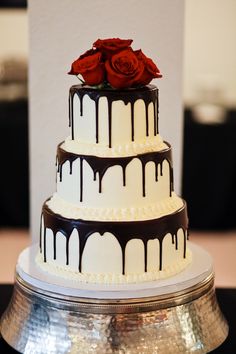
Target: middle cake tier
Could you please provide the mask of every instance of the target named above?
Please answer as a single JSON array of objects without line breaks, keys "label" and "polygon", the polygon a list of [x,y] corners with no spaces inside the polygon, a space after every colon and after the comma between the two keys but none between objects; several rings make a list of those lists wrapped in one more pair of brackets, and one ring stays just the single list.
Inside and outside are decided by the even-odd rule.
[{"label": "middle cake tier", "polygon": [[171,146],[167,143],[162,143],[162,148],[158,151],[151,151],[143,153],[126,156],[100,156],[77,153],[67,150],[66,142],[58,145],[57,156],[57,196],[61,199],[78,206],[82,208],[121,208],[144,207],[158,204],[170,199],[176,195],[173,192],[173,172],[171,152]]}]

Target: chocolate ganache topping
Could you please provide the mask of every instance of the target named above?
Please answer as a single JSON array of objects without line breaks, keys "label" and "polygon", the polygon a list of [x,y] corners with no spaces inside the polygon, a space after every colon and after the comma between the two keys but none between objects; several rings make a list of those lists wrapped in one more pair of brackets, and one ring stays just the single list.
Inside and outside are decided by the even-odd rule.
[{"label": "chocolate ganache topping", "polygon": [[[46,230],[47,228],[51,229],[53,233],[54,249],[54,259],[56,259],[56,245],[57,233],[60,232],[66,237],[66,264],[69,265],[69,240],[73,230],[76,229],[79,235],[79,263],[78,268],[79,272],[82,272],[82,258],[86,242],[91,235],[96,232],[100,233],[101,237],[107,232],[109,232],[115,236],[119,243],[122,250],[122,274],[125,274],[125,251],[127,243],[133,239],[142,239],[144,246],[144,254],[145,272],[147,272],[147,246],[148,240],[158,239],[160,247],[159,248],[159,263],[157,266],[159,270],[162,270],[162,245],[164,237],[169,233],[172,235],[172,243],[175,244],[175,248],[178,249],[178,238],[177,233],[179,229],[183,229],[184,244],[183,257],[186,258],[186,245],[188,221],[186,208],[186,204],[180,209],[175,212],[157,219],[146,220],[142,221],[125,221],[121,222],[115,221],[111,222],[101,221],[91,221],[79,219],[69,219],[62,216],[51,211],[45,202],[43,209],[42,216],[44,223],[44,227],[41,231],[40,238],[40,248],[42,253],[42,236],[43,238],[44,245],[46,244]],[[46,247],[44,246],[44,261],[45,263],[47,260]]]},{"label": "chocolate ganache topping", "polygon": [[83,200],[83,161],[87,162],[93,171],[94,175],[94,181],[98,173],[99,183],[99,193],[103,192],[102,191],[102,179],[108,169],[113,166],[117,165],[121,166],[123,173],[123,185],[126,186],[126,168],[129,163],[135,158],[139,159],[141,163],[142,167],[142,182],[143,198],[146,194],[145,187],[145,167],[148,162],[154,162],[155,166],[155,180],[158,181],[158,165],[160,165],[160,174],[162,177],[163,163],[165,160],[168,162],[170,171],[170,182],[169,193],[170,197],[173,190],[173,172],[171,152],[171,146],[167,143],[168,147],[166,149],[159,151],[146,153],[133,156],[121,157],[99,157],[91,155],[81,155],[66,151],[62,148],[62,144],[59,145],[57,151],[57,170],[59,174],[60,181],[62,181],[62,172],[63,164],[67,161],[69,161],[70,167],[70,174],[72,174],[73,168],[73,163],[76,159],[80,159],[80,202],[84,201]]},{"label": "chocolate ganache topping", "polygon": [[156,86],[152,85],[148,85],[141,88],[128,89],[124,90],[104,89],[99,90],[87,86],[79,85],[75,85],[70,88],[69,97],[69,125],[71,128],[71,136],[74,141],[74,120],[77,118],[74,116],[73,99],[75,94],[78,95],[80,102],[80,116],[83,116],[83,99],[86,94],[95,102],[95,115],[96,137],[96,143],[99,143],[99,99],[103,97],[107,97],[108,107],[108,127],[109,147],[112,148],[112,103],[115,101],[122,100],[126,106],[129,102],[131,105],[131,141],[134,141],[135,132],[134,129],[134,106],[135,102],[139,99],[143,100],[145,104],[146,126],[146,136],[149,136],[148,105],[152,102],[154,106],[154,136],[158,135],[158,90]]}]

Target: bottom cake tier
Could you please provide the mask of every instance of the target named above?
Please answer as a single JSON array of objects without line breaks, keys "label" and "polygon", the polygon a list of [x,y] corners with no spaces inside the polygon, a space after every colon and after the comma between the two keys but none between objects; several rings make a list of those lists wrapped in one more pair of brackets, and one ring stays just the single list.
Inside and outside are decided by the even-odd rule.
[{"label": "bottom cake tier", "polygon": [[97,221],[78,219],[70,219],[53,211],[46,202],[43,207],[41,223],[40,250],[36,258],[37,263],[44,271],[63,277],[85,282],[100,283],[127,283],[149,281],[166,278],[182,271],[191,261],[191,253],[187,247],[187,232],[188,223],[186,207],[184,201],[182,207],[164,216],[153,219],[134,221]]}]

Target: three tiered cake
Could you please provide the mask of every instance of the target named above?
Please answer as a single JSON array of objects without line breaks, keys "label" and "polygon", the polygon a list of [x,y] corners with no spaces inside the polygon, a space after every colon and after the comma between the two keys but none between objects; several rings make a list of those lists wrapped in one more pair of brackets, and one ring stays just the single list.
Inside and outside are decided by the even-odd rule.
[{"label": "three tiered cake", "polygon": [[38,265],[45,270],[56,275],[85,282],[102,283],[118,283],[150,281],[171,276],[183,270],[191,261],[191,253],[187,247],[187,232],[188,222],[185,202],[173,192],[173,170],[170,144],[163,141],[158,132],[158,88],[149,84],[152,79],[162,76],[152,60],[144,55],[141,50],[133,51],[131,47],[131,40],[110,39],[96,41],[92,48],[73,62],[70,73],[82,77],[84,83],[70,87],[69,98],[69,122],[71,134],[57,149],[57,192],[43,204],[41,221],[40,250],[36,259]]},{"label": "three tiered cake", "polygon": [[42,205],[40,247],[33,245],[23,251],[18,259],[13,297],[0,322],[1,335],[17,352],[62,354],[71,353],[187,353],[208,353],[221,344],[228,334],[228,326],[221,313],[215,298],[212,262],[211,257],[203,250],[187,241],[188,222],[185,202],[173,192],[173,170],[170,145],[162,140],[158,132],[158,88],[149,84],[152,79],[161,76],[157,66],[140,51],[133,51],[130,45],[132,41],[116,39],[96,40],[93,48],[78,58],[72,65],[70,73],[82,77],[83,83],[70,88],[69,99],[70,137],[60,144],[57,151],[57,192]]}]

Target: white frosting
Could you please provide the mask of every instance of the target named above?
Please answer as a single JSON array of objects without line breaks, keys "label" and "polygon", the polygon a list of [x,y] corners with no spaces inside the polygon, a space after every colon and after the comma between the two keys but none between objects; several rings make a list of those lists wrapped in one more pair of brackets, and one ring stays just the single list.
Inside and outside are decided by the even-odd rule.
[{"label": "white frosting", "polygon": [[67,218],[76,219],[108,221],[133,221],[154,219],[173,213],[179,209],[183,207],[183,200],[174,193],[172,193],[172,196],[162,200],[162,201],[146,205],[131,207],[115,208],[92,208],[80,207],[72,203],[66,201],[62,198],[56,193],[47,202],[48,207],[55,213],[63,216]]},{"label": "white frosting", "polygon": [[[83,256],[87,258],[83,260],[82,273],[78,273],[78,265],[77,270],[52,258],[54,257],[47,258],[47,263],[44,263],[42,254],[39,252],[36,258],[36,262],[42,269],[55,275],[81,282],[104,283],[131,283],[163,279],[174,275],[185,269],[192,259],[191,251],[187,250],[186,254],[186,258],[183,258],[183,250],[180,246],[178,251],[174,250],[174,246],[170,240],[166,240],[163,250],[163,269],[160,271],[157,267],[159,257],[155,258],[155,266],[150,266],[152,261],[151,259],[154,253],[157,253],[156,246],[158,242],[157,240],[150,242],[148,249],[148,267],[147,272],[144,272],[144,262],[142,241],[134,239],[130,241],[130,245],[127,247],[126,258],[127,265],[125,275],[121,274],[121,260],[118,242],[111,242],[113,235],[109,236],[95,236],[86,250],[86,244]],[[78,263],[78,252],[73,262]],[[103,247],[106,244],[116,248]],[[109,258],[107,261],[106,257],[109,253]],[[73,256],[70,253],[70,258]],[[101,242],[99,243],[99,237]],[[175,253],[173,258],[174,251]]]},{"label": "white frosting", "polygon": [[[92,144],[96,144],[96,125],[95,102],[86,94],[83,99],[83,116],[80,115],[80,100],[77,94],[75,94],[72,100],[74,116],[73,122],[74,130],[74,139],[85,143]],[[112,102],[112,110],[111,114],[112,118],[112,125],[111,134],[112,146],[121,145],[131,141],[131,103],[125,104],[122,100],[118,100]],[[98,130],[99,140],[98,145],[109,146],[108,108],[108,102],[106,97],[100,97],[98,104]],[[134,104],[134,141],[146,138],[146,118],[145,105],[143,99],[138,99]],[[154,104],[151,102],[148,107],[149,137],[154,136]]]},{"label": "white frosting", "polygon": [[91,143],[86,143],[76,140],[72,140],[69,136],[61,146],[65,150],[76,154],[87,155],[91,155],[101,157],[117,157],[134,156],[140,154],[151,152],[160,151],[165,149],[168,147],[166,143],[164,143],[160,135],[156,135],[151,137],[141,138],[133,142],[125,142],[121,144],[118,144],[110,148],[107,145]]},{"label": "white frosting", "polygon": [[89,237],[87,241],[83,252],[82,261],[82,265],[83,273],[88,274],[105,274],[109,272],[113,274],[122,274],[122,251],[118,241],[113,234],[107,232],[101,236],[97,231]]}]

